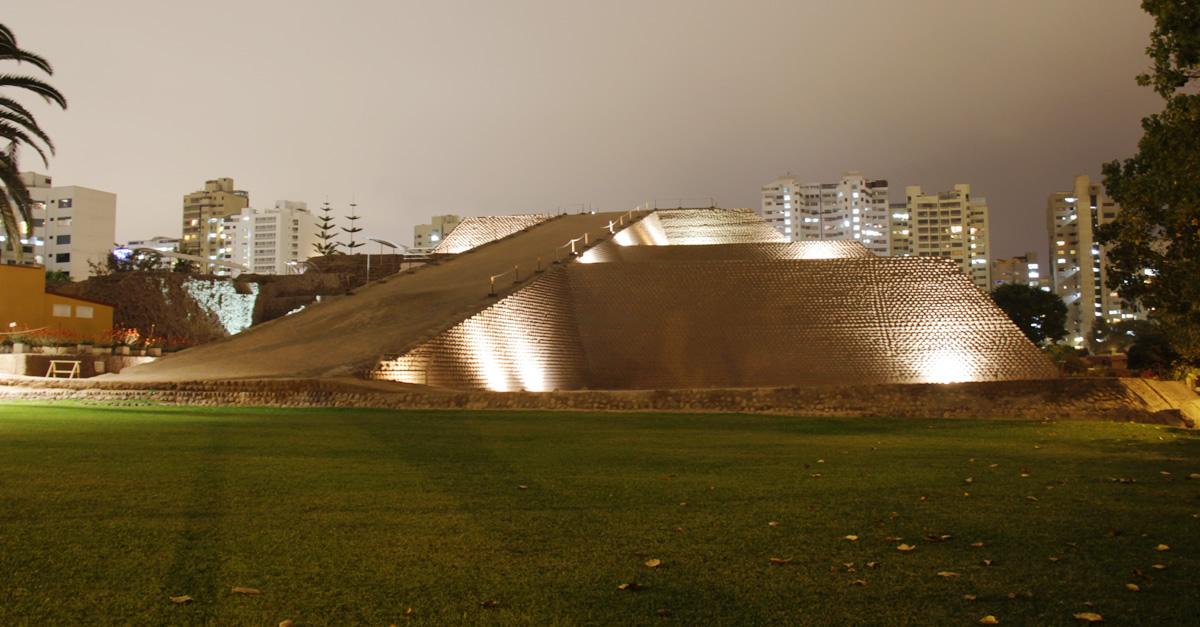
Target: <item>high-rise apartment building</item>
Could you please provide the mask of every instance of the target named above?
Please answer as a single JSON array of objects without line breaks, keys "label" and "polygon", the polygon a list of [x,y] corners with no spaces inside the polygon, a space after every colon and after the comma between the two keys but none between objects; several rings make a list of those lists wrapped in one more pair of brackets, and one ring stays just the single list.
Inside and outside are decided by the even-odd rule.
[{"label": "high-rise apartment building", "polygon": [[249,272],[257,274],[287,274],[296,272],[295,265],[316,254],[315,245],[318,241],[315,218],[304,202],[281,200],[276,202],[273,208],[245,208],[240,214],[225,220],[224,231],[232,240],[224,259],[245,266]]},{"label": "high-rise apartment building", "polygon": [[0,235],[0,254],[7,262],[15,262],[14,244],[22,247],[23,263],[44,265],[46,271],[63,272],[76,281],[90,275],[90,262],[102,263],[111,250],[115,235],[116,213],[116,194],[79,186],[53,186],[51,177],[41,174],[27,172],[20,175],[33,200],[32,223],[25,227],[27,235],[19,242],[7,242]]},{"label": "high-rise apartment building", "polygon": [[1092,182],[1087,175],[1075,176],[1073,191],[1052,193],[1047,201],[1047,226],[1054,291],[1068,306],[1067,339],[1077,347],[1084,347],[1097,319],[1103,318],[1111,322],[1142,317],[1136,308],[1123,303],[1118,293],[1104,286],[1109,272],[1105,251],[1096,241],[1096,228],[1116,219],[1121,209],[1114,201],[1106,196],[1102,185]]},{"label": "high-rise apartment building", "polygon": [[889,230],[890,234],[889,245],[889,256],[911,256],[914,250],[912,228],[907,202],[889,203]]},{"label": "high-rise apartment building", "polygon": [[992,262],[991,276],[993,289],[1001,285],[1010,284],[1025,285],[1047,291],[1052,291],[1052,284],[1050,274],[1039,262],[1037,252],[1029,251],[1025,255],[1004,259],[997,259]]},{"label": "high-rise apartment building", "polygon": [[952,190],[934,194],[925,194],[919,186],[907,186],[905,207],[902,212],[898,206],[893,207],[891,228],[901,231],[908,230],[910,239],[907,247],[892,246],[892,255],[937,256],[953,259],[983,292],[990,291],[992,284],[990,274],[988,207],[985,198],[972,198],[970,184],[956,184]]},{"label": "high-rise apartment building", "polygon": [[413,247],[419,249],[432,249],[456,227],[462,222],[462,217],[455,215],[432,216],[430,224],[418,225],[414,227]]},{"label": "high-rise apartment building", "polygon": [[180,248],[181,253],[198,256],[210,260],[227,259],[232,245],[232,233],[225,233],[226,219],[237,215],[250,204],[248,193],[234,188],[234,181],[230,177],[206,181],[203,190],[185,195],[183,199],[183,236]]},{"label": "high-rise apartment building", "polygon": [[792,241],[813,240],[857,240],[877,255],[888,256],[890,238],[888,184],[886,180],[871,180],[856,172],[847,172],[838,183],[798,183],[794,177],[782,177],[762,187],[762,201],[761,216]]}]

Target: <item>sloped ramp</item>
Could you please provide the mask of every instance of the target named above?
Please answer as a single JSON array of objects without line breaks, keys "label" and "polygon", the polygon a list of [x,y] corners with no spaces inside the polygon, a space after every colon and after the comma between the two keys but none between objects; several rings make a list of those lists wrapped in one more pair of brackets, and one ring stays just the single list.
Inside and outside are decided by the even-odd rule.
[{"label": "sloped ramp", "polygon": [[373,366],[384,354],[404,352],[495,302],[486,298],[489,276],[519,266],[528,276],[540,256],[548,264],[562,244],[587,232],[594,238],[609,234],[607,225],[627,214],[615,213],[565,215],[546,220],[504,238],[408,273],[395,275],[357,290],[355,294],[313,306],[304,311],[257,326],[230,338],[189,349],[148,364],[130,368],[112,378],[137,381],[190,381],[245,378],[290,378],[353,375]]}]

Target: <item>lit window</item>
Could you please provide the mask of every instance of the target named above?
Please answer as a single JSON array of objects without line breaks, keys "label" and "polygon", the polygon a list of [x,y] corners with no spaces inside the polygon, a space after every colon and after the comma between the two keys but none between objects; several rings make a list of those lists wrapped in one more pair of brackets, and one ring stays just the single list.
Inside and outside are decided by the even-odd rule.
[{"label": "lit window", "polygon": [[71,317],[71,306],[67,304],[54,304],[52,307],[52,314],[54,317],[69,318]]},{"label": "lit window", "polygon": [[75,308],[75,314],[77,318],[88,319],[92,319],[94,316],[94,308],[91,306],[87,306],[77,305]]}]

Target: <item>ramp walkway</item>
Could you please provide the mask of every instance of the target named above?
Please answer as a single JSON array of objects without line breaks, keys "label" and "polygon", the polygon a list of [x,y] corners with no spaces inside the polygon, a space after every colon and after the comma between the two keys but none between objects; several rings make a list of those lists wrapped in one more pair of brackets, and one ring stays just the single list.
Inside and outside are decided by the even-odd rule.
[{"label": "ramp walkway", "polygon": [[546,220],[509,236],[408,273],[392,275],[357,290],[352,295],[313,305],[301,312],[260,325],[230,338],[189,349],[150,363],[130,368],[108,378],[132,381],[191,381],[254,378],[300,378],[350,375],[376,364],[383,354],[402,353],[496,302],[489,296],[489,278],[500,273],[494,284],[501,297],[533,274],[540,256],[543,267],[568,254],[563,245],[574,239],[578,248],[586,232],[589,244],[611,236],[609,225],[621,219],[626,223],[632,218],[628,212],[603,213],[564,215]]}]

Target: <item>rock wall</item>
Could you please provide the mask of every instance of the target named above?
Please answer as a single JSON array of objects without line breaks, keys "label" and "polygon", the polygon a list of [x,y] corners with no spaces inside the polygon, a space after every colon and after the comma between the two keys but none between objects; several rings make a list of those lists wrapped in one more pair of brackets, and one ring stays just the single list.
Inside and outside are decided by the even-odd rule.
[{"label": "rock wall", "polygon": [[0,400],[69,400],[223,406],[311,407],[363,407],[405,409],[544,410],[715,412],[750,412],[815,417],[875,417],[916,418],[1134,421],[1182,427],[1194,426],[1176,410],[1152,411],[1119,379],[1073,379],[934,384],[853,385],[741,389],[520,392],[455,391],[394,384],[349,382],[334,380],[259,380],[192,382],[144,385],[101,379],[85,381],[24,380],[0,382]]}]

